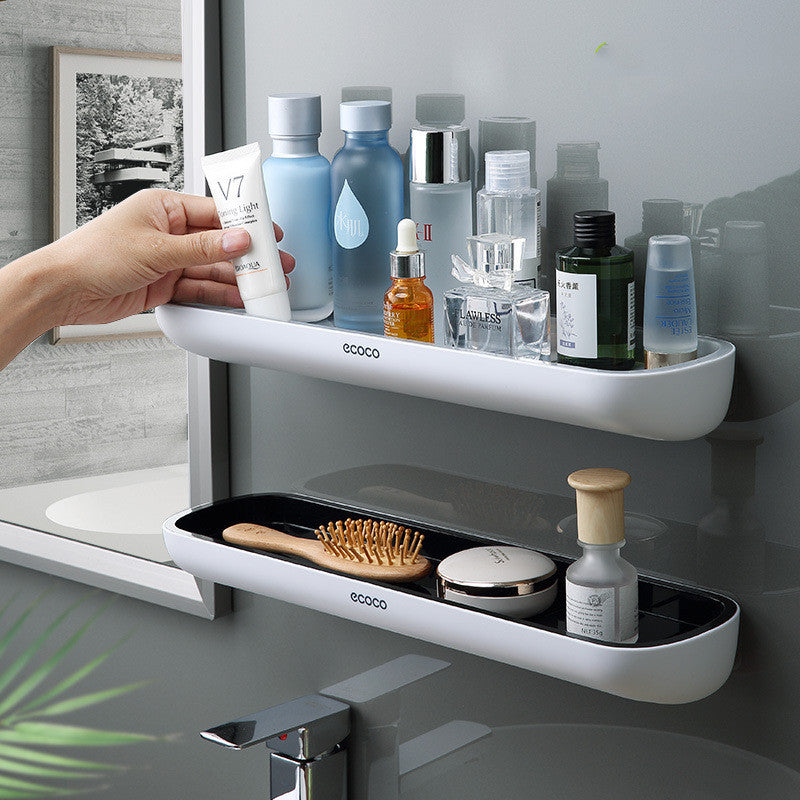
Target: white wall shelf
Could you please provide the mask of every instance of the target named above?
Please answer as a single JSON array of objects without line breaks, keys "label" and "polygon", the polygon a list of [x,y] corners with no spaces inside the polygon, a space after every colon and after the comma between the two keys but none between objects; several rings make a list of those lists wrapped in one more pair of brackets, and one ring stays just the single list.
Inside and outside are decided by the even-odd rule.
[{"label": "white wall shelf", "polygon": [[[738,640],[739,606],[722,595],[647,578],[640,578],[639,605],[639,642],[631,645],[611,644],[565,635],[564,574],[569,560],[553,555],[558,568],[558,596],[552,608],[531,619],[516,620],[452,603],[436,597],[434,572],[414,584],[393,584],[363,580],[288,557],[239,548],[222,540],[222,529],[238,522],[253,522],[281,529],[294,535],[312,537],[315,526],[348,516],[371,517],[370,510],[346,507],[296,495],[266,494],[233,498],[176,514],[164,523],[164,538],[174,562],[195,576],[540,673],[630,699],[665,704],[689,703],[706,697],[725,684],[733,665]],[[381,515],[385,519],[409,525],[425,534],[424,554],[435,564],[453,552],[491,541]]]},{"label": "white wall shelf", "polygon": [[341,330],[328,325],[279,322],[250,316],[241,311],[173,304],[158,307],[156,314],[162,330],[175,344],[191,352],[216,360],[285,371],[344,383],[650,439],[675,441],[697,439],[717,427],[725,416],[732,388],[735,347],[726,341],[700,337],[698,359],[685,364],[648,371],[643,369],[619,372],[524,361]]}]

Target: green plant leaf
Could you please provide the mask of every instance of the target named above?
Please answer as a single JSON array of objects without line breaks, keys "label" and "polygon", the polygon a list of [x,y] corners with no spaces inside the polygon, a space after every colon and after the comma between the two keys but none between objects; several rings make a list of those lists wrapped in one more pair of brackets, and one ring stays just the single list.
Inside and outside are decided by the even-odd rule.
[{"label": "green plant leaf", "polygon": [[81,760],[26,748],[17,747],[6,744],[0,744],[0,757],[11,758],[36,763],[75,769],[94,770],[126,770],[125,766]]},{"label": "green plant leaf", "polygon": [[[89,595],[86,595],[59,615],[45,630],[12,664],[0,677],[0,693],[4,690],[35,655],[53,632],[67,617],[70,613],[87,599]],[[33,607],[30,607],[23,615],[22,620],[29,614]],[[19,621],[12,628],[12,632],[20,624]],[[37,600],[34,606],[40,601]]]},{"label": "green plant leaf", "polygon": [[[44,592],[27,608],[6,633],[0,641],[0,656],[1,658],[11,641],[22,626],[29,615],[44,598],[49,592]],[[8,609],[13,602],[16,596],[3,607],[3,613]]]},{"label": "green plant leaf", "polygon": [[28,763],[22,763],[0,758],[0,775],[7,775],[12,774],[23,775],[39,779],[53,777],[72,779],[88,779],[101,776],[103,772],[93,772],[62,770],[54,769]]},{"label": "green plant leaf", "polygon": [[[16,706],[48,676],[57,665],[74,647],[92,625],[104,612],[109,604],[106,604],[94,614],[50,657],[0,703],[0,715],[5,714]],[[60,624],[58,620],[54,625]]]},{"label": "green plant leaf", "polygon": [[38,793],[39,794],[54,794],[62,792],[58,787],[54,787],[13,778],[0,774],[0,788]]},{"label": "green plant leaf", "polygon": [[39,709],[27,714],[19,713],[8,719],[9,724],[12,720],[24,719],[32,717],[55,716],[78,710],[113,698],[130,692],[147,685],[150,681],[143,681],[106,690],[90,693],[67,699]]},{"label": "green plant leaf", "polygon": [[19,744],[34,744],[44,746],[111,746],[136,743],[155,740],[157,737],[150,735],[102,730],[43,722],[31,722],[18,722],[11,728],[0,729],[0,742],[9,742]]},{"label": "green plant leaf", "polygon": [[123,638],[106,651],[75,672],[60,682],[54,687],[22,707],[19,711],[19,716],[26,715],[27,712],[40,707],[61,694],[76,684],[88,675],[101,664],[122,644],[130,638],[130,634]]}]

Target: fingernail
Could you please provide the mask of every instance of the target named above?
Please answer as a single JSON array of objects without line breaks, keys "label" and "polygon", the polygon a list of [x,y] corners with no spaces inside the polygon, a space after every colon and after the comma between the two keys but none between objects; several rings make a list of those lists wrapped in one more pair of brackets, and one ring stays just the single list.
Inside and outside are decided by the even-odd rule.
[{"label": "fingernail", "polygon": [[246,249],[250,243],[250,235],[243,229],[232,229],[225,232],[222,239],[222,247],[225,253],[229,253],[238,252]]}]

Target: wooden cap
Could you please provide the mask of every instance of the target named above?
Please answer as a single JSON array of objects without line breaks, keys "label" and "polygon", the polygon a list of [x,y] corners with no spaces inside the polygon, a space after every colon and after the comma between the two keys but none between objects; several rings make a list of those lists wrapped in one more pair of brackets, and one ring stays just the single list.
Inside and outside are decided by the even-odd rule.
[{"label": "wooden cap", "polygon": [[578,540],[591,544],[612,544],[624,540],[624,509],[623,490],[630,484],[631,478],[629,474],[623,471],[609,468],[594,468],[576,471],[568,476],[568,484],[576,490]]}]

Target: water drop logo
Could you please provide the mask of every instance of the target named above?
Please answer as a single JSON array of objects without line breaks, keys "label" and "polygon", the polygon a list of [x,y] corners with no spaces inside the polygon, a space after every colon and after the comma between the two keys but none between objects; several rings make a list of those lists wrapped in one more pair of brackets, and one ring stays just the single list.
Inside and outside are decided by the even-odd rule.
[{"label": "water drop logo", "polygon": [[367,238],[369,231],[369,222],[365,212],[346,179],[337,202],[334,214],[334,232],[336,240],[341,247],[347,249],[353,249],[359,247]]}]

